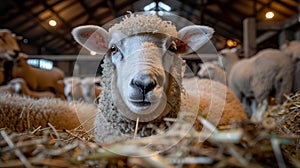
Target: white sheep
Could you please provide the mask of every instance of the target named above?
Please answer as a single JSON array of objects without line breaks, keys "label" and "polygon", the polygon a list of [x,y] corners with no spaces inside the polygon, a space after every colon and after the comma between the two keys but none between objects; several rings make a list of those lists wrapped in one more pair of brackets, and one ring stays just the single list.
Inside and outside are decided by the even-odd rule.
[{"label": "white sheep", "polygon": [[237,61],[233,57],[238,58],[233,52],[222,52],[222,60],[228,61],[228,65],[233,67],[228,67],[224,68],[230,70],[229,77],[229,86],[234,92],[243,104],[248,116],[252,116],[252,121],[260,121],[262,118],[267,108],[268,104],[268,99],[270,96],[274,96],[277,104],[283,103],[284,98],[284,94],[288,94],[291,92],[293,80],[293,67],[292,60],[279,50],[273,49],[266,49],[259,52],[254,56],[248,59]]},{"label": "white sheep", "polygon": [[292,91],[295,93],[296,92],[300,92],[300,78],[299,80],[300,72],[300,41],[287,41],[286,43],[281,46],[281,50],[292,58],[295,69],[294,72],[294,80],[293,87]]},{"label": "white sheep", "polygon": [[94,118],[90,118],[95,116],[96,111],[96,107],[93,105],[80,102],[74,102],[70,103],[57,98],[51,99],[46,98],[34,99],[26,96],[6,94],[0,94],[0,128],[9,128],[10,130],[18,132],[31,131],[41,126],[42,128],[49,127],[48,122],[52,125],[58,130],[66,129],[70,130],[78,127],[81,125],[87,130],[93,129]]},{"label": "white sheep", "polygon": [[100,77],[86,77],[81,80],[81,84],[83,95],[85,102],[92,103],[94,103],[95,99],[99,96],[102,90],[101,84],[102,82]]},{"label": "white sheep", "polygon": [[14,63],[12,71],[12,77],[15,78],[23,78],[26,82],[29,88],[34,91],[52,91],[63,99],[65,99],[64,90],[64,84],[57,81],[64,79],[64,75],[63,71],[55,67],[54,66],[52,70],[44,70],[30,66],[27,62],[27,55],[20,53],[17,58],[14,59]]},{"label": "white sheep", "polygon": [[230,77],[228,76],[230,73],[231,69],[235,63],[239,61],[240,60],[237,54],[237,49],[235,48],[230,48],[232,49],[224,48],[226,49],[222,49],[219,53],[218,58],[218,63],[220,66],[220,67],[224,69],[227,74],[227,77]]},{"label": "white sheep", "polygon": [[71,101],[75,100],[79,101],[83,101],[84,99],[81,83],[81,79],[78,77],[65,77],[63,81],[65,87],[64,89],[64,93],[67,99],[67,101]]},{"label": "white sheep", "polygon": [[[168,125],[164,118],[176,118],[180,114],[185,112],[190,113],[195,109],[198,110],[198,103],[193,99],[188,99],[194,97],[182,93],[182,80],[181,73],[183,61],[178,55],[192,52],[198,49],[209,40],[213,32],[210,27],[194,25],[185,27],[178,31],[174,25],[168,21],[164,21],[156,15],[130,14],[119,23],[115,24],[107,31],[100,27],[91,25],[77,27],[71,32],[77,42],[89,50],[102,54],[107,53],[104,59],[102,80],[104,85],[100,95],[98,107],[100,112],[97,115],[95,123],[95,137],[98,142],[103,143],[111,142],[122,139],[132,138],[137,126],[136,136],[144,137],[152,135],[156,133],[154,128],[167,128]],[[240,117],[233,115],[232,120]],[[136,124],[137,119],[139,121],[138,126]]]},{"label": "white sheep", "polygon": [[197,74],[200,78],[206,78],[217,81],[223,84],[227,85],[227,76],[226,72],[222,68],[217,65],[213,63],[207,62],[201,64],[199,64],[200,68],[200,69]]}]

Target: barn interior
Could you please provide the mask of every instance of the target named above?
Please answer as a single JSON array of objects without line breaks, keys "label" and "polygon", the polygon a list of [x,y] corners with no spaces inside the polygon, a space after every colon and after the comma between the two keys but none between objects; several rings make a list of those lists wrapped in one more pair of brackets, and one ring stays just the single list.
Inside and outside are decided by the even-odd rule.
[{"label": "barn interior", "polygon": [[[0,10],[2,14],[0,17],[1,24],[1,28],[5,28],[10,30],[23,38],[19,43],[22,52],[26,53],[34,58],[42,57],[54,61],[56,65],[63,69],[67,75],[71,75],[74,68],[74,60],[79,53],[89,55],[91,53],[83,51],[71,36],[71,31],[74,27],[82,25],[97,25],[102,26],[107,22],[131,12],[154,11],[165,11],[174,13],[190,21],[194,24],[206,25],[214,28],[215,32],[211,40],[217,51],[229,47],[246,48],[246,52],[247,58],[263,48],[277,48],[287,40],[299,39],[299,5],[297,0],[251,0],[247,1],[239,0],[234,1],[230,0],[200,0],[194,1],[190,0],[186,1],[172,0],[159,1],[143,0],[123,0],[119,1],[111,0],[102,0],[98,1],[86,0],[74,0],[62,1],[58,0],[42,1],[29,0],[25,1],[19,0],[14,1],[2,0]],[[269,19],[265,17],[268,12],[273,12],[274,16]],[[246,20],[252,18],[250,25],[247,29]],[[62,63],[66,61],[70,63]]]},{"label": "barn interior", "polygon": [[[300,0],[97,0],[0,0],[0,163],[0,167],[258,167],[300,167],[300,23]],[[180,96],[190,93],[196,94],[201,92],[199,109],[207,115],[197,114],[187,132],[181,131],[187,128],[182,118],[162,118],[167,126],[182,122],[178,130],[169,134],[161,134],[157,137],[143,138],[136,137],[141,122],[138,116],[134,123],[132,138],[126,141],[98,143],[93,132],[96,126],[95,117],[104,105],[100,103],[110,91],[102,92],[107,88],[112,89],[102,80],[104,54],[93,52],[81,46],[74,38],[71,33],[74,28],[85,25],[98,25],[107,29],[117,20],[126,15],[143,12],[150,13],[163,17],[169,14],[177,17],[173,21],[176,26],[182,27],[188,25],[204,25],[213,28],[214,32],[209,42],[199,49],[181,57],[187,65],[183,79],[188,84],[179,91]],[[219,65],[223,51],[235,52],[239,60],[249,60],[261,51],[272,48],[281,53],[292,62],[285,67],[280,79],[275,77],[265,80],[265,76],[255,81],[267,81],[271,86],[267,88],[257,86],[262,92],[263,100],[258,100],[254,89],[249,91],[250,96],[238,95],[230,85],[229,72],[224,65]],[[207,117],[209,112],[215,110],[232,112],[226,118],[231,121],[240,116],[245,117],[245,121],[221,125],[211,123]],[[17,40],[18,50],[1,50],[7,40],[1,33],[8,31]],[[54,75],[56,79],[53,88],[39,88],[29,83],[36,79],[43,85],[51,84]],[[277,84],[290,91],[280,95],[285,101],[278,101],[276,96]],[[206,77],[211,81],[218,82],[196,87],[194,79],[201,80]],[[288,44],[295,40],[296,47],[285,52],[281,47]],[[240,82],[246,85],[257,76],[264,76],[260,73]],[[156,122],[148,127],[159,133],[164,130],[156,126]],[[222,72],[215,76],[216,70],[209,71],[210,66],[217,66]],[[14,70],[16,66],[24,77],[16,77]],[[22,62],[30,67],[26,70],[17,66]],[[271,76],[280,71],[277,67],[269,71]],[[114,101],[105,104],[115,110]],[[146,85],[142,90],[144,103],[146,91]],[[268,68],[267,64],[272,61],[268,60],[260,66]],[[282,76],[292,79],[286,84]],[[117,114],[107,116],[118,118]],[[215,65],[203,65],[210,62]],[[248,69],[247,65],[240,69]]]}]

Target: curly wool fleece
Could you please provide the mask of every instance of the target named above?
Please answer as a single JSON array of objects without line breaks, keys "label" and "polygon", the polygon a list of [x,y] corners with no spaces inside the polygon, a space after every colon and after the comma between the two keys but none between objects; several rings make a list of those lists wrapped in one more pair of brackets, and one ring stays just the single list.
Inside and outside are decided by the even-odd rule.
[{"label": "curly wool fleece", "polygon": [[[116,71],[110,56],[105,56],[103,66],[103,91],[99,98],[98,108],[100,110],[96,117],[95,126],[95,138],[97,142],[104,143],[132,138],[135,130],[136,122],[128,119],[120,114],[112,99],[111,91],[112,79],[114,78]],[[166,107],[169,112],[165,116],[161,116],[154,120],[146,123],[139,123],[138,127],[137,136],[142,137],[149,136],[157,133],[155,129],[159,128],[165,131],[168,127],[168,124],[163,119],[164,117],[171,118],[176,118],[181,107],[181,85],[182,79],[181,74],[183,61],[181,58],[177,57],[174,62],[169,75],[169,85],[166,93],[168,100]],[[109,31],[111,33],[115,31],[120,31],[126,35],[130,35],[145,32],[154,32],[163,33],[167,32],[171,35],[176,37],[177,33],[176,28],[170,22],[164,21],[155,15],[134,15],[132,14],[119,23],[114,25]]]},{"label": "curly wool fleece", "polygon": [[175,26],[169,21],[165,21],[156,15],[152,14],[146,15],[138,15],[130,14],[129,16],[125,16],[121,22],[116,24],[112,26],[109,30],[110,33],[115,32],[120,32],[125,35],[128,36],[140,33],[160,33],[169,35],[174,37],[178,37],[178,33]]}]

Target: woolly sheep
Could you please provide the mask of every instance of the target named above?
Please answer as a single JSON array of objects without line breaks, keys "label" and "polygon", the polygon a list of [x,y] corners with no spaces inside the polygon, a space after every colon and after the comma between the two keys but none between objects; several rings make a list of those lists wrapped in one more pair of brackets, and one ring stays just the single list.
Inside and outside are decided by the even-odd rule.
[{"label": "woolly sheep", "polygon": [[295,70],[294,71],[294,80],[293,87],[292,91],[295,93],[296,92],[300,92],[300,82],[299,78],[300,74],[300,41],[287,41],[286,43],[281,46],[281,50],[292,58]]},{"label": "woolly sheep", "polygon": [[100,94],[102,90],[101,85],[101,78],[99,77],[86,77],[81,80],[81,83],[83,95],[85,102],[92,103],[95,101],[95,100]]},{"label": "woolly sheep", "polygon": [[[63,82],[65,86],[64,91],[64,93],[67,99],[67,101],[71,101],[75,100],[82,101],[84,100],[84,98],[81,85],[81,79],[78,77],[68,77],[64,78]],[[60,81],[59,81],[60,83],[62,82]]]},{"label": "woolly sheep", "polygon": [[[292,88],[293,76],[293,67],[291,59],[284,54],[280,51],[275,49],[264,49],[251,58],[233,62],[232,63],[231,59],[235,54],[231,52],[225,53],[223,51],[222,59],[228,61],[232,67],[227,67],[227,69],[231,69],[229,76],[229,86],[237,96],[243,104],[248,116],[252,116],[252,121],[260,121],[262,118],[267,108],[268,104],[268,99],[270,96],[274,96],[277,104],[283,103],[284,98],[284,94],[289,94]],[[250,100],[250,104],[248,104],[248,100]],[[237,58],[237,55],[234,56]]]},{"label": "woolly sheep", "polygon": [[[239,100],[229,87],[219,82],[207,79],[189,78],[183,78],[183,88],[196,88],[196,91],[191,90],[190,94],[193,96],[198,98],[200,102],[199,106],[199,110],[202,114],[204,116],[209,120],[216,124],[221,125],[226,125],[229,123],[240,121],[247,121],[247,117]],[[219,117],[221,112],[222,117]]]},{"label": "woolly sheep", "polygon": [[230,73],[231,69],[235,63],[239,61],[240,60],[237,54],[237,49],[235,48],[230,48],[232,49],[224,48],[226,49],[222,49],[219,53],[218,60],[218,64],[224,69],[227,74],[227,78]]},{"label": "woolly sheep", "polygon": [[101,79],[97,77],[98,78],[92,77],[86,77],[82,78],[76,77],[68,77],[64,79],[63,82],[65,86],[64,92],[66,97],[68,101],[78,100],[79,101],[84,101],[88,103],[94,103],[94,102],[97,96],[98,97],[102,90],[100,86],[98,86],[101,81]]},{"label": "woolly sheep", "polygon": [[54,126],[57,130],[68,129],[73,129],[81,125],[87,130],[92,129],[94,120],[90,120],[91,117],[95,116],[96,111],[96,107],[93,105],[76,102],[72,103],[69,103],[60,99],[53,98],[49,99],[47,98],[35,99],[18,95],[0,94],[0,128],[8,128],[13,131],[20,132],[28,131],[32,131],[40,126],[43,128],[49,127],[48,123]]},{"label": "woolly sheep", "polygon": [[214,80],[226,85],[227,83],[226,73],[222,68],[217,65],[213,63],[207,62],[200,64],[200,69],[197,74],[200,78],[208,78],[212,80]]},{"label": "woolly sheep", "polygon": [[64,92],[64,85],[58,82],[59,80],[63,80],[64,79],[64,75],[63,71],[55,67],[54,66],[52,70],[44,70],[33,67],[28,64],[26,60],[27,59],[27,55],[20,53],[18,57],[14,59],[14,63],[12,71],[12,77],[15,78],[23,78],[26,82],[29,88],[34,91],[51,91],[58,95],[63,99],[65,99]]},{"label": "woolly sheep", "polygon": [[[101,27],[89,25],[75,28],[72,32],[74,39],[80,44],[89,50],[102,54],[107,53],[104,59],[102,80],[104,85],[100,95],[98,107],[100,112],[97,115],[95,123],[95,137],[98,142],[104,143],[133,137],[137,119],[139,121],[136,136],[145,137],[156,133],[154,127],[158,128],[167,127],[167,122],[162,118],[176,118],[183,110],[182,105],[187,105],[191,108],[197,108],[197,103],[193,102],[189,95],[181,94],[182,88],[182,81],[181,72],[183,60],[176,55],[181,54],[186,54],[196,50],[206,43],[212,35],[213,31],[210,27],[196,25],[184,27],[177,32],[176,27],[167,21],[164,21],[156,15],[138,15],[130,14],[130,17],[126,16],[121,22],[114,25],[107,31]],[[187,104],[186,100],[192,102]]]}]

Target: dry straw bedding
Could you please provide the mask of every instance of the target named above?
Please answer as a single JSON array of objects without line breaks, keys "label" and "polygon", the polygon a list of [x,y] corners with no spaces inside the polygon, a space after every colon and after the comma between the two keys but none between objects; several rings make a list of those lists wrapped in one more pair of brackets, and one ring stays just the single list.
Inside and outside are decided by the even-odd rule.
[{"label": "dry straw bedding", "polygon": [[[300,167],[300,152],[299,148],[300,124],[300,93],[289,97],[283,105],[273,107],[269,110],[261,123],[238,123],[227,128],[219,128],[218,133],[212,135],[211,138],[201,141],[199,137],[199,130],[193,130],[187,135],[176,145],[168,150],[153,156],[151,151],[160,145],[170,143],[177,138],[178,133],[158,137],[159,144],[153,143],[152,148],[147,150],[142,146],[147,142],[143,139],[122,142],[101,146],[94,142],[92,135],[87,134],[79,128],[75,130],[56,130],[50,125],[46,128],[39,128],[23,133],[16,133],[4,128],[0,129],[0,167],[83,167],[191,167],[195,167],[200,165],[203,167]],[[133,153],[137,155],[144,154],[149,154],[149,157],[133,157],[115,154],[107,150],[107,147],[123,153]],[[237,139],[227,139],[220,134],[233,135],[239,134],[241,137]],[[202,121],[199,117],[198,124]]]}]

